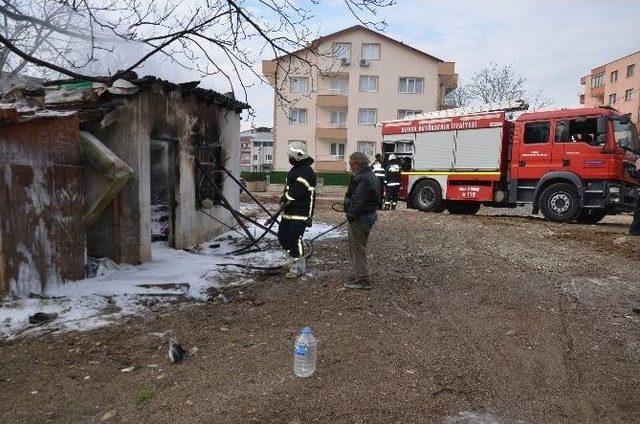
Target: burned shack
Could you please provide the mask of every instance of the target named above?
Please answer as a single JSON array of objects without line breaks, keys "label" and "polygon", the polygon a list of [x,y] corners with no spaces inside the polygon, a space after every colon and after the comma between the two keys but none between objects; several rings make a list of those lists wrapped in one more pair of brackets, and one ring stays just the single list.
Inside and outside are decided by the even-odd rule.
[{"label": "burned shack", "polygon": [[[235,223],[228,206],[238,209],[240,186],[223,178],[226,172],[238,175],[240,127],[240,114],[248,105],[220,93],[197,87],[197,82],[177,84],[151,77],[118,80],[111,85],[81,81],[58,81],[45,84],[44,109],[38,114],[58,117],[41,123],[45,138],[28,131],[20,140],[0,124],[1,176],[15,168],[9,158],[18,164],[26,153],[22,145],[45,143],[55,152],[63,142],[70,141],[82,153],[73,165],[82,165],[79,198],[55,200],[56,207],[74,209],[74,218],[67,216],[68,227],[53,232],[54,224],[44,224],[51,240],[60,238],[63,232],[73,235],[73,248],[63,254],[85,266],[85,256],[110,258],[117,263],[138,264],[152,259],[152,239],[164,239],[172,247],[179,249],[187,248],[218,235]],[[12,234],[17,241],[41,238],[36,228],[19,225],[9,228],[4,219],[24,209],[24,199],[15,193],[2,208],[3,224],[0,230],[0,292],[24,296],[31,292],[40,293],[46,285],[83,277],[75,267],[73,272],[52,277],[52,269],[38,271],[40,278],[34,279],[31,271],[29,290],[17,288],[16,279],[39,261],[47,261],[43,255],[27,247],[29,255],[19,253],[7,240],[7,234]],[[67,131],[63,140],[54,125],[62,125]],[[54,220],[65,216],[56,211],[50,210]],[[5,179],[0,191],[10,192]],[[21,145],[7,154],[9,145]],[[77,218],[77,210],[82,210],[82,219]],[[43,185],[38,190],[53,191]]]}]

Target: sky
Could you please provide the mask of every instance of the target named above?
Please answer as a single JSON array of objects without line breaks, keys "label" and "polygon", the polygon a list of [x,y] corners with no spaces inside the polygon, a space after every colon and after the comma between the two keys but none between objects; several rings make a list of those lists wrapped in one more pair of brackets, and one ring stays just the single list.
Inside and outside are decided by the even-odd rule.
[{"label": "sky", "polygon": [[[554,107],[578,107],[578,95],[581,91],[580,77],[589,73],[591,69],[620,57],[640,50],[640,0],[595,1],[583,0],[447,0],[397,0],[397,4],[380,10],[374,19],[387,21],[385,34],[444,60],[455,62],[460,81],[464,82],[479,68],[491,62],[502,64],[512,63],[514,67],[527,81],[527,89],[532,92],[540,90],[554,102]],[[313,7],[309,1],[298,1],[314,11],[315,17],[306,24],[316,35],[325,35],[358,23],[341,0],[320,0],[320,5]],[[254,126],[273,126],[273,88],[246,75],[253,84],[249,89],[247,101],[254,108],[255,116],[252,121],[243,121],[243,129]],[[229,91],[219,77],[207,77],[201,85],[222,91]],[[254,68],[259,72],[262,64],[257,60]],[[266,52],[261,59],[270,59],[274,56]]]}]

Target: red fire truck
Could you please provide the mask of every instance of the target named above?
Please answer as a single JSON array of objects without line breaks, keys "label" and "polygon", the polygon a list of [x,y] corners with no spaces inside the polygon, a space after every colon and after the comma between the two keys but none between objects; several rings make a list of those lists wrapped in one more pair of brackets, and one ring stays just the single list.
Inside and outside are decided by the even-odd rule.
[{"label": "red fire truck", "polygon": [[615,109],[607,107],[556,110],[545,112],[522,113],[528,106],[521,100],[477,107],[453,109],[411,116],[406,119],[384,122],[382,128],[384,154],[397,154],[403,164],[401,198],[407,201],[408,206],[422,211],[439,212],[446,210],[454,214],[475,214],[481,205],[511,208],[532,203],[534,213],[541,211],[547,219],[558,222],[596,223],[606,215],[634,209],[636,203],[638,183],[634,175],[635,161],[640,156],[640,145],[636,128],[627,115],[621,115]]}]

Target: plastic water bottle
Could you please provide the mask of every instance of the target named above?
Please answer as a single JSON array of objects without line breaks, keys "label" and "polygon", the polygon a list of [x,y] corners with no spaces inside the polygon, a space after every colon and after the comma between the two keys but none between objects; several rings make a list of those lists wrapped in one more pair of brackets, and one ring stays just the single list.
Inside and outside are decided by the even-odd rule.
[{"label": "plastic water bottle", "polygon": [[312,332],[311,327],[303,327],[300,333],[296,340],[294,351],[294,374],[299,377],[307,377],[312,375],[316,371],[317,353],[317,341]]}]

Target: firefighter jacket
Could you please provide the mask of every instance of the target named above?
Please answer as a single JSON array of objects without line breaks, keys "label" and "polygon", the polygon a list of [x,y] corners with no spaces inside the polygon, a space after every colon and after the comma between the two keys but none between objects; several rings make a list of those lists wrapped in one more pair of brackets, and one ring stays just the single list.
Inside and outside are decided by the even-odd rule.
[{"label": "firefighter jacket", "polygon": [[281,203],[291,202],[283,209],[282,219],[305,221],[307,226],[311,226],[315,205],[315,198],[316,176],[311,166],[313,159],[309,158],[295,163],[288,173],[283,194],[281,198]]},{"label": "firefighter jacket", "polygon": [[375,161],[372,165],[372,171],[375,176],[382,179],[385,178],[385,174],[386,172],[384,168],[380,162],[379,161]]},{"label": "firefighter jacket", "polygon": [[378,180],[369,167],[367,167],[354,176],[351,180],[346,193],[344,203],[345,212],[350,220],[369,214],[376,211],[378,207],[380,199],[380,188]]},{"label": "firefighter jacket", "polygon": [[387,186],[399,186],[401,181],[400,174],[401,169],[399,165],[396,161],[392,161],[387,168],[386,173],[385,182]]}]

